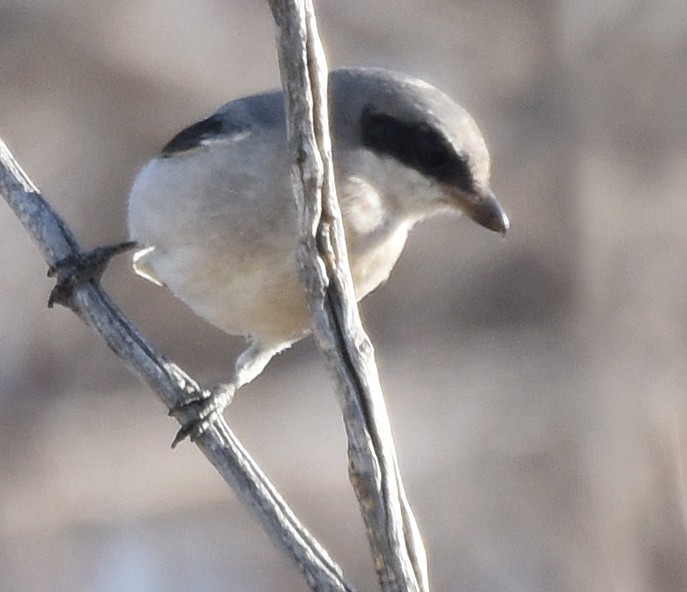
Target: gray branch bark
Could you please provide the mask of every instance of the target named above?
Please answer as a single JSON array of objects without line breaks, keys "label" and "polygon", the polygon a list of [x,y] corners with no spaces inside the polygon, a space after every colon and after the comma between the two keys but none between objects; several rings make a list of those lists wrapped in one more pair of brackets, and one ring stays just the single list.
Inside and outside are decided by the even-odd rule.
[{"label": "gray branch bark", "polygon": [[385,592],[429,592],[425,550],[411,508],[405,495],[389,421],[376,367],[373,347],[361,324],[348,263],[344,233],[335,189],[327,108],[327,65],[317,29],[312,0],[268,0],[277,26],[279,60],[287,110],[289,149],[291,154],[293,191],[298,205],[300,227],[297,257],[300,273],[312,319],[313,332],[336,384],[349,444],[349,476],[357,496],[366,528],[380,585]]},{"label": "gray branch bark", "polygon": [[[311,589],[317,592],[353,592],[352,586],[345,581],[340,568],[302,525],[226,424],[222,418],[218,418],[211,427],[196,440],[196,444],[235,492],[243,504],[251,510],[274,543],[303,575]],[[160,354],[128,320],[96,282],[90,282],[75,288],[69,301],[69,307],[106,342],[125,364],[153,390],[170,410],[176,408],[188,398],[201,392],[199,385],[180,368]],[[0,192],[18,217],[38,246],[49,266],[67,257],[82,253],[77,240],[63,221],[54,211],[16,161],[0,138]],[[193,418],[187,413],[177,413],[181,425]]]}]

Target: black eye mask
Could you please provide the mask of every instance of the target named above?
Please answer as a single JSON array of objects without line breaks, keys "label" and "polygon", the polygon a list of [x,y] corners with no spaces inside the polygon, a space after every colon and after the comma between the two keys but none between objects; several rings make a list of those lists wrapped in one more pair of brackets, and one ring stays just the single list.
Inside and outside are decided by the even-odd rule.
[{"label": "black eye mask", "polygon": [[362,114],[360,124],[362,142],[364,146],[398,161],[439,182],[456,187],[468,193],[474,192],[474,182],[469,165],[464,156],[456,152],[448,141],[435,129],[426,123],[404,122],[386,114],[374,112],[370,109],[365,109]]}]

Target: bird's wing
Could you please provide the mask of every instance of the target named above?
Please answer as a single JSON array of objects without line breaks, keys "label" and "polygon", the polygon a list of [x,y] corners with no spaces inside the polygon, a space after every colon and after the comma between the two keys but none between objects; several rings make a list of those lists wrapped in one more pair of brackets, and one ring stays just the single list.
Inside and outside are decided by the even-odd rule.
[{"label": "bird's wing", "polygon": [[138,275],[146,279],[159,286],[164,286],[164,283],[158,279],[148,261],[149,257],[156,248],[153,246],[149,246],[135,252],[133,256],[133,268]]}]

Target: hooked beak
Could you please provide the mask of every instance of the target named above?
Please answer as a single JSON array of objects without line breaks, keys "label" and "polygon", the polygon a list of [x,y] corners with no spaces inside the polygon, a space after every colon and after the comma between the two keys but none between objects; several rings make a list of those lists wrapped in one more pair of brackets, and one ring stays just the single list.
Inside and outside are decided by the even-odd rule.
[{"label": "hooked beak", "polygon": [[469,194],[461,193],[457,196],[459,208],[472,220],[478,224],[488,229],[499,233],[505,235],[510,226],[510,222],[506,213],[491,190],[487,189]]}]

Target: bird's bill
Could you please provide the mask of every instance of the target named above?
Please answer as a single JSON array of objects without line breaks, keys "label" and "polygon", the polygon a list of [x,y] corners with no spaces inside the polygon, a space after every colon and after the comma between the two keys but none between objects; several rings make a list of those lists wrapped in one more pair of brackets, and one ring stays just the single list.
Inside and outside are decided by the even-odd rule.
[{"label": "bird's bill", "polygon": [[458,205],[461,210],[472,220],[478,224],[488,229],[499,233],[505,235],[510,226],[510,222],[506,213],[491,190],[485,190],[478,192],[469,194],[461,193],[457,195]]}]

